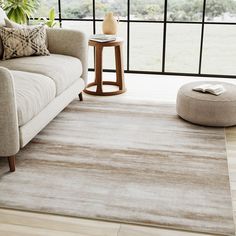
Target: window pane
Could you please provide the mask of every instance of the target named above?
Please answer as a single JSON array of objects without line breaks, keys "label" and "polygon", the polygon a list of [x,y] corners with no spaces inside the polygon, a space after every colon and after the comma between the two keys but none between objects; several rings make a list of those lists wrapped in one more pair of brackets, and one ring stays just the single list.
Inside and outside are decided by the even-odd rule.
[{"label": "window pane", "polygon": [[[37,19],[30,19],[29,21],[29,25],[34,26],[38,26],[36,25],[43,24],[45,22],[44,19],[39,20]],[[53,28],[60,28],[60,24],[59,20],[55,20],[56,24],[56,26],[55,24]]]},{"label": "window pane", "polygon": [[162,65],[162,56],[163,34],[163,23],[131,23],[130,26],[130,70],[157,71],[161,71]]},{"label": "window pane", "polygon": [[203,0],[168,0],[168,14],[167,19],[170,21],[200,21],[202,20]]},{"label": "window pane", "polygon": [[96,19],[104,19],[105,14],[110,11],[114,13],[114,17],[115,16],[120,19],[127,19],[127,0],[96,0],[95,3],[95,9]]},{"label": "window pane", "polygon": [[91,19],[93,14],[93,7],[92,0],[80,0],[82,1],[74,0],[61,0],[62,18],[71,19]]},{"label": "window pane", "polygon": [[236,1],[234,0],[207,0],[206,3],[206,21],[221,22],[236,22]]},{"label": "window pane", "polygon": [[47,17],[49,16],[49,12],[51,8],[54,8],[56,12],[56,16],[58,19],[58,0],[40,0],[39,3],[40,3],[39,7],[34,15],[34,17]]},{"label": "window pane", "polygon": [[201,25],[181,24],[167,24],[167,32],[166,55],[166,66],[165,71],[168,72],[198,73],[199,61],[200,46],[201,30]]},{"label": "window pane", "polygon": [[93,33],[93,22],[91,21],[69,21],[66,20],[62,21],[62,28],[64,28],[80,30],[87,34],[88,37],[92,35]]},{"label": "window pane", "polygon": [[205,25],[204,41],[203,48],[202,71],[203,74],[211,74],[232,75],[236,75],[236,26],[228,25]]},{"label": "window pane", "polygon": [[144,0],[146,1],[140,0],[131,0],[131,4],[130,9],[131,13],[130,18],[133,20],[163,20],[164,16],[164,0]]},{"label": "window pane", "polygon": [[[114,47],[104,47],[103,52],[103,69],[115,69],[115,54]],[[122,38],[124,40],[123,49],[124,68],[125,70],[127,67],[127,27],[127,23],[120,22],[118,25],[118,32],[117,36]],[[102,33],[102,22],[96,22],[96,33],[98,34]]]},{"label": "window pane", "polygon": [[[62,21],[62,28],[71,29],[81,30],[82,31],[87,34],[88,37],[92,35],[93,33],[93,24],[92,22],[80,21]],[[94,55],[93,48],[91,47],[89,47],[89,52],[88,56],[89,68],[94,68]]]}]

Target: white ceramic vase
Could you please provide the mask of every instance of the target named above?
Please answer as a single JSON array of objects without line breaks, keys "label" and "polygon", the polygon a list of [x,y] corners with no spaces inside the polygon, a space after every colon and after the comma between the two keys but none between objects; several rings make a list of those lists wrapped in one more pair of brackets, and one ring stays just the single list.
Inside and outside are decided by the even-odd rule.
[{"label": "white ceramic vase", "polygon": [[113,15],[113,14],[114,13],[110,12],[108,13],[107,13],[105,17],[102,25],[103,33],[103,34],[116,35],[117,33],[118,25],[117,21]]}]

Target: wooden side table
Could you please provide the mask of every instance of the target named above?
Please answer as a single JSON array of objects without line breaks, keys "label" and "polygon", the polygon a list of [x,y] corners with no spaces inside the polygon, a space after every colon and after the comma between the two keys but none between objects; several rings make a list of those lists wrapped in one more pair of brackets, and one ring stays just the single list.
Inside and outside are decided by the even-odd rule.
[{"label": "wooden side table", "polygon": [[[124,73],[123,58],[122,51],[123,41],[121,38],[117,38],[115,41],[107,42],[103,43],[90,40],[89,41],[89,46],[91,46],[95,47],[95,81],[91,83],[88,84],[84,91],[84,92],[88,94],[102,96],[106,96],[117,95],[125,92],[126,90],[124,80]],[[103,48],[106,47],[114,47],[115,49],[116,72],[116,82],[110,81],[103,81],[102,77],[103,67],[102,69]],[[103,89],[103,85],[110,85],[117,86],[119,90],[108,92],[104,92]],[[87,89],[93,86],[97,86],[96,91],[93,91]]]}]

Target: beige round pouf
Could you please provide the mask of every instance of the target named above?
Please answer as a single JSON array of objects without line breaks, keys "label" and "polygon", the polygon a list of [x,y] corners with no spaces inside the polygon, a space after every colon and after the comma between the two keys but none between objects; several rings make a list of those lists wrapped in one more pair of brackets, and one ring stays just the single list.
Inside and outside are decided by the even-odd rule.
[{"label": "beige round pouf", "polygon": [[[208,126],[224,127],[236,125],[236,85],[228,83],[216,81],[201,81],[197,82],[194,82],[183,85],[179,90],[177,97],[177,102],[176,106],[177,114],[183,119],[196,124]],[[195,87],[205,83],[212,84],[220,84],[224,86],[226,90],[222,95],[216,96],[208,93],[204,93],[196,92],[192,90]]]}]

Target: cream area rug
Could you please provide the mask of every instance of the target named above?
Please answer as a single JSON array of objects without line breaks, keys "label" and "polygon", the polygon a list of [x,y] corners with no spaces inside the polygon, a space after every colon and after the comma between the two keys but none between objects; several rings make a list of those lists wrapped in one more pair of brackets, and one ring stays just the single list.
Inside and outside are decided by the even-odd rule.
[{"label": "cream area rug", "polygon": [[175,113],[175,105],[131,102],[112,102],[91,100],[82,102],[75,100],[17,155],[17,172],[8,174],[8,166],[5,159],[0,159],[0,207],[26,210],[87,218],[147,225],[223,235],[234,235],[234,229],[228,171],[224,129],[203,127],[190,124],[180,119]]}]

